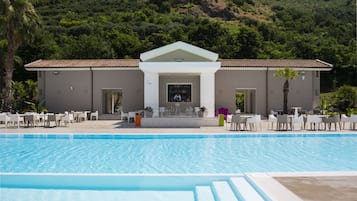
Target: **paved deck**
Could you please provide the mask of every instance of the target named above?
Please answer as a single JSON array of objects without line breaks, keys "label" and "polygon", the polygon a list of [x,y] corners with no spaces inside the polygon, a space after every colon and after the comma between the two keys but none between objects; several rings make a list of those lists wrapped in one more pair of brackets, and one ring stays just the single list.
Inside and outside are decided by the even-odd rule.
[{"label": "paved deck", "polygon": [[[284,201],[284,194],[293,194],[297,199],[295,200],[314,201],[327,201],[331,200],[336,201],[357,201],[357,172],[345,173],[343,174],[339,173],[324,172],[320,173],[298,173],[272,174],[267,174],[270,179],[284,186],[275,200],[280,200]],[[114,134],[131,133],[145,134],[150,133],[154,133],[158,134],[163,133],[202,133],[206,134],[221,133],[225,134],[252,133],[261,133],[274,134],[279,132],[267,128],[268,125],[266,121],[263,121],[261,130],[255,131],[230,131],[229,126],[219,127],[184,128],[145,128],[135,127],[135,125],[126,123],[119,120],[99,120],[97,121],[86,121],[84,122],[71,124],[67,127],[61,127],[43,128],[45,127],[19,128],[15,127],[5,128],[3,124],[0,125],[0,134],[6,133],[10,134],[25,133],[54,133],[58,134],[73,133],[101,133],[106,134],[110,133]],[[346,129],[345,130],[329,131],[311,131],[307,130],[285,131],[279,133],[333,133],[356,134],[357,132]]]},{"label": "paved deck", "polygon": [[[229,133],[233,134],[242,133],[262,133],[273,134],[278,132],[268,127],[268,122],[265,120],[262,121],[261,128],[256,131],[233,131],[229,130],[230,126],[216,127],[187,128],[147,128],[135,127],[135,123],[127,123],[126,121],[116,120],[94,120],[90,121],[85,121],[83,122],[70,124],[66,127],[53,127],[49,128],[45,127],[21,127],[19,128],[15,127],[11,127],[5,128],[4,124],[0,124],[0,133],[99,133],[143,133],[203,133],[207,134],[214,133]],[[342,130],[327,130],[317,131],[305,130],[283,131],[278,131],[281,133],[348,133],[357,133],[357,129],[353,131],[348,129]],[[345,128],[349,128],[348,124]]]},{"label": "paved deck", "polygon": [[357,176],[317,176],[301,177],[298,176],[294,177],[276,177],[274,178],[291,191],[298,195],[302,200],[307,201],[329,201],[327,200],[335,201],[357,201]]}]

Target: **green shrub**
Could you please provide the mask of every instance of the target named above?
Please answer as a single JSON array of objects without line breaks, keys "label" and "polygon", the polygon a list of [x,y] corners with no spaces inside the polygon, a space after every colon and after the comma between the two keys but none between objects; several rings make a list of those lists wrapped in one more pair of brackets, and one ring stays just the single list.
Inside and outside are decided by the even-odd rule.
[{"label": "green shrub", "polygon": [[341,87],[337,90],[337,91],[334,98],[334,102],[333,106],[336,107],[334,108],[341,112],[347,112],[348,110],[349,109],[356,108],[357,100],[357,90],[350,86],[346,85],[345,85]]}]

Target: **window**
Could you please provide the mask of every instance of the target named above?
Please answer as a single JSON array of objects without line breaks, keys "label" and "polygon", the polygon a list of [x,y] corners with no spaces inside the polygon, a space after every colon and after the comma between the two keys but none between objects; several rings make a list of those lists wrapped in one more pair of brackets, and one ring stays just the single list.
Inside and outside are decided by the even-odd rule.
[{"label": "window", "polygon": [[168,102],[191,102],[192,95],[191,93],[192,89],[192,85],[191,83],[189,84],[167,84],[167,88]]}]

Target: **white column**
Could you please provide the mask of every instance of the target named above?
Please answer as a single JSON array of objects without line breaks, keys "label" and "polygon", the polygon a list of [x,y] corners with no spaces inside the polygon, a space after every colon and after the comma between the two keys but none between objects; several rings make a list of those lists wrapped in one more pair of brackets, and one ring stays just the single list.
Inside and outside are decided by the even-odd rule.
[{"label": "white column", "polygon": [[153,110],[153,117],[157,117],[159,114],[159,75],[158,73],[148,72],[144,72],[144,107],[151,107]]},{"label": "white column", "polygon": [[207,117],[214,117],[215,111],[215,72],[205,72],[200,74],[200,105],[206,107],[207,115]]}]

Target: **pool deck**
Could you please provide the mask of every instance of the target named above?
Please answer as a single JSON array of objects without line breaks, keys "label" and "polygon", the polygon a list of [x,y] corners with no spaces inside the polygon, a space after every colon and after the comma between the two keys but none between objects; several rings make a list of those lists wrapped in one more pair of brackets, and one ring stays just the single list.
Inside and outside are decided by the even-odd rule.
[{"label": "pool deck", "polygon": [[[328,200],[341,201],[357,201],[357,171],[355,172],[321,172],[267,173],[249,173],[248,176],[275,201],[324,201]],[[55,127],[47,128],[43,127],[19,128],[15,127],[5,128],[3,124],[0,125],[0,134],[39,134],[43,133],[58,134],[70,134],[74,133],[89,134],[161,134],[169,133],[176,134],[187,134],[191,133],[198,134],[253,134],[275,134],[279,133],[290,134],[306,134],[310,133],[333,134],[357,134],[356,130],[352,131],[348,129],[340,130],[332,130],[312,131],[308,130],[278,131],[268,129],[266,120],[262,122],[262,128],[257,131],[231,131],[226,126],[220,127],[182,128],[145,128],[135,127],[135,125],[126,123],[119,120],[99,120],[97,121],[88,121],[71,124],[67,127]]]}]

